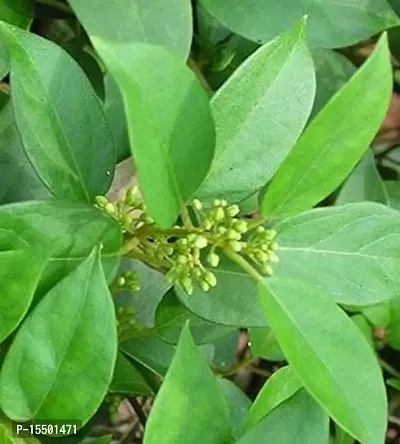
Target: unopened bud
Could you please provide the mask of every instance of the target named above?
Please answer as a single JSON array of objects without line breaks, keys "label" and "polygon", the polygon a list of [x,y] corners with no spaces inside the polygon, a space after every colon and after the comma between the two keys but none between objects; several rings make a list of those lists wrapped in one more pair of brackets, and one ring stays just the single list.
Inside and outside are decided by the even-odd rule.
[{"label": "unopened bud", "polygon": [[270,250],[269,257],[270,261],[273,262],[279,262],[279,258],[276,254],[275,252],[271,251]]},{"label": "unopened bud", "polygon": [[198,199],[194,199],[193,202],[193,206],[196,210],[200,211],[201,210],[203,206],[200,200]]},{"label": "unopened bud", "polygon": [[199,248],[197,249],[202,249],[206,247],[208,244],[208,242],[206,238],[202,236],[197,236],[197,237],[194,242],[195,247]]},{"label": "unopened bud", "polygon": [[259,261],[263,263],[267,262],[269,259],[269,254],[265,252],[261,251],[257,251],[255,254],[255,256],[257,259]]},{"label": "unopened bud", "polygon": [[208,271],[206,271],[204,275],[205,280],[211,287],[215,287],[217,284],[217,280],[215,276],[212,272]]},{"label": "unopened bud", "polygon": [[226,211],[227,211],[227,213],[230,217],[234,217],[240,213],[240,210],[238,206],[236,205],[232,205],[228,207]]},{"label": "unopened bud", "polygon": [[220,259],[220,258],[217,254],[213,253],[211,253],[207,256],[207,260],[209,264],[213,267],[217,267],[219,263]]},{"label": "unopened bud", "polygon": [[126,283],[126,281],[125,277],[121,276],[117,279],[117,284],[119,287],[123,287]]},{"label": "unopened bud", "polygon": [[246,221],[242,220],[235,222],[234,227],[236,231],[240,233],[244,233],[248,231],[248,225]]},{"label": "unopened bud", "polygon": [[116,210],[114,205],[112,203],[108,203],[104,206],[104,210],[107,211],[105,212],[111,215],[115,214]]},{"label": "unopened bud", "polygon": [[193,293],[193,285],[192,281],[189,277],[185,277],[181,282],[181,284],[183,288],[189,296],[190,295]]},{"label": "unopened bud", "polygon": [[200,284],[201,289],[205,292],[208,292],[210,289],[210,287],[208,283],[204,281],[201,281]]},{"label": "unopened bud", "polygon": [[223,209],[224,208],[218,207],[215,211],[215,221],[219,222],[225,219],[225,213]]},{"label": "unopened bud", "polygon": [[239,240],[241,239],[241,235],[236,230],[232,229],[228,229],[227,233],[226,234],[227,239],[232,240]]},{"label": "unopened bud", "polygon": [[242,250],[243,246],[243,244],[242,243],[238,241],[233,240],[228,243],[228,244],[231,249],[236,252],[240,252]]},{"label": "unopened bud", "polygon": [[219,199],[215,199],[213,202],[213,204],[215,207],[219,207],[221,204],[221,200]]},{"label": "unopened bud", "polygon": [[108,204],[108,201],[106,197],[102,196],[97,196],[95,199],[96,202],[99,207],[103,207]]}]

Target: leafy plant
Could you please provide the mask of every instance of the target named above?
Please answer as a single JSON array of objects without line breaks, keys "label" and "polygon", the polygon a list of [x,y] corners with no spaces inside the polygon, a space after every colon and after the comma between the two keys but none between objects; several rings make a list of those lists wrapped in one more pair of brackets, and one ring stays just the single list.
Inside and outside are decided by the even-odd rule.
[{"label": "leafy plant", "polygon": [[[376,137],[398,87],[396,51],[390,52],[386,29],[395,34],[400,20],[386,0],[311,3],[303,1],[147,0],[2,0],[0,7],[0,323],[0,442],[20,442],[20,425],[41,442],[85,442],[134,441],[135,428],[121,435],[121,406],[132,406],[142,424],[144,444],[351,443],[384,444],[389,422],[397,424],[399,372],[394,362],[400,347],[400,229],[397,142],[376,143]],[[120,170],[133,163],[133,184],[118,186]],[[237,376],[245,373],[252,378],[251,388]],[[150,414],[141,403],[142,397],[151,399]]]}]

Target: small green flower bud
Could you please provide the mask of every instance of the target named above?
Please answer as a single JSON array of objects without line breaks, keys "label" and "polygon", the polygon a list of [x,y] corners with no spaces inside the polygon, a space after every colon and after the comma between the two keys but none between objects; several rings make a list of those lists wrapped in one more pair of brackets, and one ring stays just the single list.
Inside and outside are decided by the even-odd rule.
[{"label": "small green flower bud", "polygon": [[117,285],[120,287],[124,287],[125,283],[126,285],[126,281],[125,277],[121,276],[117,279]]},{"label": "small green flower bud", "polygon": [[195,209],[199,211],[202,210],[203,205],[202,204],[200,200],[198,199],[194,199],[193,202],[193,206]]},{"label": "small green flower bud", "polygon": [[99,207],[106,207],[104,206],[108,204],[108,201],[106,197],[102,196],[97,196],[95,199],[96,202]]},{"label": "small green flower bud", "polygon": [[196,278],[200,278],[202,274],[202,270],[198,267],[194,267],[192,272],[193,274]]},{"label": "small green flower bud", "polygon": [[279,248],[279,247],[278,243],[274,242],[270,245],[270,249],[273,251],[277,251]]},{"label": "small green flower bud", "polygon": [[277,235],[277,231],[273,229],[270,229],[266,231],[266,235],[269,240],[270,240],[274,239]]},{"label": "small green flower bud", "polygon": [[256,228],[256,232],[259,233],[264,233],[265,231],[265,227],[261,226],[259,226]]},{"label": "small green flower bud", "polygon": [[227,211],[228,216],[233,217],[237,216],[240,212],[240,210],[238,206],[236,205],[232,205],[228,207],[226,211]]},{"label": "small green flower bud", "polygon": [[279,258],[274,251],[270,251],[269,256],[270,261],[273,262],[279,262]]},{"label": "small green flower bud", "polygon": [[225,214],[224,210],[220,207],[219,207],[215,210],[214,219],[215,217],[215,221],[219,222],[225,219]]},{"label": "small green flower bud", "polygon": [[273,270],[271,266],[267,264],[263,264],[261,268],[261,272],[264,274],[271,276],[273,275]]},{"label": "small green flower bud", "polygon": [[105,212],[111,215],[115,214],[116,210],[115,206],[111,203],[107,203],[104,207]]},{"label": "small green flower bud", "polygon": [[182,265],[186,264],[188,262],[188,258],[186,256],[182,255],[178,255],[177,260],[178,263]]},{"label": "small green flower bud", "polygon": [[206,271],[204,275],[204,278],[207,283],[212,287],[215,287],[217,284],[217,280],[215,276],[212,272],[208,271]]},{"label": "small green flower bud", "polygon": [[208,292],[210,289],[210,287],[208,283],[204,281],[201,281],[200,284],[201,289],[205,292]]},{"label": "small green flower bud", "polygon": [[220,259],[220,258],[217,254],[213,253],[211,253],[207,256],[207,260],[209,264],[213,267],[217,267],[219,263]]},{"label": "small green flower bud", "polygon": [[227,239],[232,240],[239,240],[241,239],[241,235],[236,230],[232,229],[228,229],[228,232],[227,230],[226,235]]},{"label": "small green flower bud", "polygon": [[191,277],[185,277],[181,282],[181,284],[183,288],[189,296],[190,295],[193,293],[193,284],[191,279],[189,278]]},{"label": "small green flower bud", "polygon": [[227,207],[228,203],[225,199],[222,199],[220,202],[220,206],[223,207]]},{"label": "small green flower bud", "polygon": [[242,243],[235,240],[233,240],[228,243],[228,244],[231,249],[236,252],[240,252],[242,250],[243,246],[243,244]]},{"label": "small green flower bud", "polygon": [[205,237],[201,236],[197,236],[198,237],[194,240],[194,244],[198,249],[202,249],[206,247],[207,247],[208,243],[207,239]]},{"label": "small green flower bud", "polygon": [[218,233],[222,235],[226,233],[227,232],[227,228],[222,226],[220,228],[219,226],[217,230],[218,232]]},{"label": "small green flower bud", "polygon": [[206,230],[209,230],[213,227],[214,223],[214,222],[207,218],[205,219],[204,219],[202,223],[202,227]]},{"label": "small green flower bud", "polygon": [[243,220],[239,220],[234,223],[234,228],[237,232],[242,233],[244,233],[248,231],[248,224],[247,222]]},{"label": "small green flower bud", "polygon": [[213,203],[213,204],[215,207],[219,207],[221,204],[221,200],[219,199],[215,199]]},{"label": "small green flower bud", "polygon": [[269,259],[269,254],[265,252],[261,251],[257,251],[255,254],[255,256],[257,259],[259,261],[263,263],[267,262]]}]

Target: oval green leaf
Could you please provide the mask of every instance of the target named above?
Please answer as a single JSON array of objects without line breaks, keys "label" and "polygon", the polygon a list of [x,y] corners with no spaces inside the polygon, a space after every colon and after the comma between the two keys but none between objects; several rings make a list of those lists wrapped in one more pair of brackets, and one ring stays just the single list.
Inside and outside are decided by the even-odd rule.
[{"label": "oval green leaf", "polygon": [[261,204],[261,210],[264,215],[272,217],[295,214],[314,206],[336,189],[353,169],[374,138],[385,116],[392,93],[392,69],[386,35],[380,40],[371,56],[352,78],[328,103],[307,128],[279,169],[268,188]]},{"label": "oval green leaf", "polygon": [[194,75],[184,63],[163,48],[147,44],[117,44],[92,36],[93,43],[120,87],[124,100],[131,147],[141,188],[149,213],[163,229],[173,225],[184,204],[199,187],[207,174],[214,155],[215,131],[208,98]]},{"label": "oval green leaf", "polygon": [[216,378],[212,373],[206,363],[202,354],[195,344],[187,326],[183,329],[177,349],[170,367],[153,406],[147,425],[144,438],[144,444],[184,444],[188,443],[195,444],[219,444],[231,441],[230,417],[226,401]]},{"label": "oval green leaf", "polygon": [[46,199],[52,196],[40,180],[36,172],[32,167],[24,150],[21,139],[16,126],[11,102],[9,100],[6,105],[0,110],[0,203],[5,204],[20,201]]},{"label": "oval green leaf", "polygon": [[286,366],[281,368],[270,376],[258,394],[256,399],[252,405],[245,421],[245,429],[249,430],[269,414],[274,409],[298,392],[302,387],[303,385],[295,374],[290,366]]},{"label": "oval green leaf", "polygon": [[190,1],[184,0],[137,0],[130,2],[123,0],[108,0],[99,7],[98,0],[69,0],[70,4],[90,36],[100,37],[107,41],[115,43],[148,43],[163,46],[184,60],[188,57],[192,40],[192,13]]},{"label": "oval green leaf", "polygon": [[44,269],[47,258],[45,254],[37,247],[23,249],[4,251],[0,251],[0,280],[1,284],[0,301],[0,343],[17,327],[25,315],[31,303],[42,273]]},{"label": "oval green leaf", "polygon": [[288,361],[307,390],[340,426],[364,444],[374,444],[384,442],[387,423],[387,404],[385,388],[381,371],[373,351],[359,329],[335,303],[318,289],[304,281],[293,279],[271,278],[266,280],[266,284],[259,284],[260,299],[269,320]]},{"label": "oval green leaf", "polygon": [[115,150],[113,138],[100,103],[92,86],[81,68],[62,48],[47,40],[1,22],[0,33],[7,43],[11,60],[11,83],[13,104],[16,121],[27,155],[41,179],[56,197],[91,202],[95,196],[106,193],[110,185],[115,165]]},{"label": "oval green leaf", "polygon": [[88,258],[73,272],[52,289],[38,305],[19,330],[6,356],[0,375],[0,405],[5,414],[12,420],[28,420],[32,418],[46,420],[62,420],[68,418],[82,421],[82,426],[90,419],[102,402],[112,378],[117,352],[116,322],[113,304],[101,266],[98,251],[94,250]]},{"label": "oval green leaf", "polygon": [[119,250],[121,246],[121,230],[116,221],[90,206],[78,203],[49,200],[50,201],[19,203],[0,207],[0,226],[15,233],[20,239],[28,245],[39,245],[46,251],[50,251],[50,256],[40,283],[40,294],[47,292],[51,287],[75,268],[84,258],[88,256],[96,245],[102,244],[102,261],[107,277],[112,275],[119,263]]},{"label": "oval green leaf", "polygon": [[258,423],[245,434],[236,444],[252,444],[256,443],[271,444],[307,443],[308,444],[327,444],[329,436],[329,418],[315,400],[303,389],[301,390],[285,402],[278,406],[264,419]]},{"label": "oval green leaf", "polygon": [[396,15],[389,5],[386,0],[365,1],[361,0],[328,0],[320,1],[298,0],[281,0],[277,1],[253,0],[201,0],[202,4],[217,18],[231,30],[251,40],[258,42],[267,42],[286,29],[290,28],[305,15],[309,15],[309,27],[307,35],[309,43],[312,47],[334,48],[348,46],[372,36],[387,28],[398,25],[399,21]]},{"label": "oval green leaf", "polygon": [[217,140],[215,157],[209,175],[196,195],[206,198],[222,197],[232,202],[244,200],[263,186],[269,181],[300,135],[307,121],[312,107],[315,91],[315,79],[313,63],[304,40],[304,20],[291,31],[286,33],[262,47],[246,60],[213,97],[211,105],[216,126]]},{"label": "oval green leaf", "polygon": [[[0,4],[0,20],[27,30],[32,22],[34,14],[33,2],[30,0],[3,0]],[[6,47],[3,42],[0,41],[0,80],[2,80],[9,71],[9,60]]]},{"label": "oval green leaf", "polygon": [[397,288],[400,283],[400,277],[397,272],[400,262],[400,220],[397,212],[380,204],[368,203],[357,203],[334,207],[315,209],[284,221],[277,225],[280,262],[273,268],[277,277],[299,278],[311,282],[338,303],[356,306],[367,306],[397,297]]}]

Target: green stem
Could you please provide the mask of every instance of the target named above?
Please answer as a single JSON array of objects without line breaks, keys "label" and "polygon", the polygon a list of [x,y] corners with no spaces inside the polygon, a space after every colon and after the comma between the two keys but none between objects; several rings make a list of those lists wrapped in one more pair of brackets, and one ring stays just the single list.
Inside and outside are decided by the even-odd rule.
[{"label": "green stem", "polygon": [[265,223],[267,219],[267,218],[261,216],[257,216],[252,219],[248,220],[248,224],[249,230],[253,229]]},{"label": "green stem", "polygon": [[258,359],[258,358],[253,357],[249,357],[239,362],[235,363],[232,367],[225,371],[221,371],[215,370],[215,372],[218,376],[227,377],[233,376],[233,375],[252,364],[254,361]]},{"label": "green stem", "polygon": [[245,271],[257,282],[264,284],[264,278],[258,272],[247,260],[242,257],[237,253],[229,249],[224,249],[224,253],[231,259],[235,262]]},{"label": "green stem", "polygon": [[191,229],[195,228],[194,227],[187,207],[185,206],[182,211],[181,214],[182,220],[186,228]]},{"label": "green stem", "polygon": [[380,359],[380,364],[383,369],[392,376],[400,380],[400,372],[393,367],[382,359]]},{"label": "green stem", "polygon": [[67,5],[57,0],[36,0],[39,1],[37,2],[42,4],[53,8],[66,13],[73,13],[73,10]]}]

